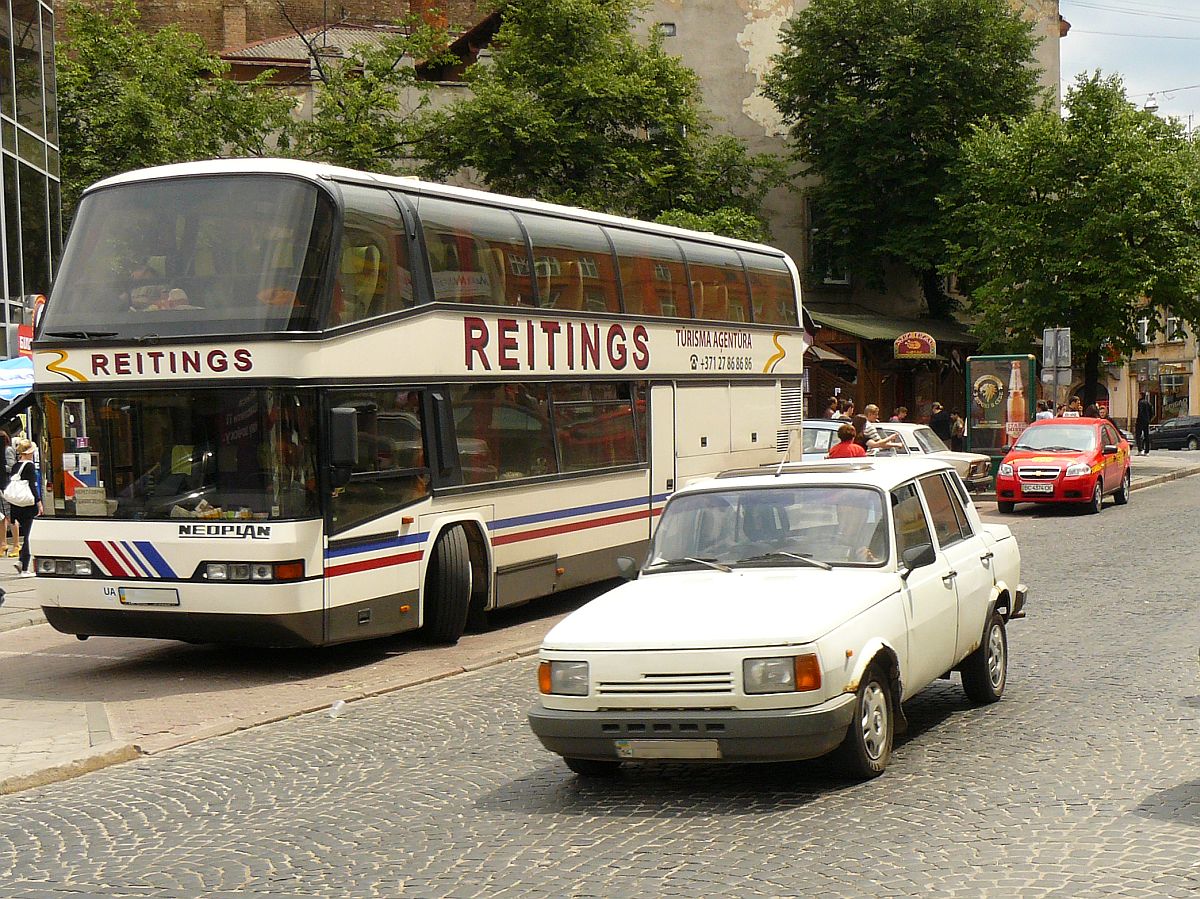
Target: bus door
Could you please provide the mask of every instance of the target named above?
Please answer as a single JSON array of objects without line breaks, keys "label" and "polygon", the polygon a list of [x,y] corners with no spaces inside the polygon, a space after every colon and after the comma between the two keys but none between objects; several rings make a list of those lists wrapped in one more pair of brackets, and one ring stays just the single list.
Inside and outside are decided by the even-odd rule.
[{"label": "bus door", "polygon": [[650,417],[650,484],[651,532],[657,519],[657,515],[666,499],[675,489],[676,470],[675,423],[675,389],[673,384],[653,384],[650,389],[649,413]]},{"label": "bus door", "polygon": [[347,483],[332,490],[327,506],[325,562],[325,642],[338,642],[395,633],[416,628],[419,623],[419,596],[425,538],[421,520],[430,507],[433,470],[428,462],[426,423],[430,418],[428,398],[424,389],[354,387],[329,390],[328,402],[332,412],[353,412],[351,418],[356,434],[357,460]]}]

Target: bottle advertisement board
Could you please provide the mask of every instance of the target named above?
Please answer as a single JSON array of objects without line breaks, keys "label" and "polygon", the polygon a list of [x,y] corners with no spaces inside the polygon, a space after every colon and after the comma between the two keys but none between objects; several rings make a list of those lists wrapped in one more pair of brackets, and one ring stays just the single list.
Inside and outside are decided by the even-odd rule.
[{"label": "bottle advertisement board", "polygon": [[1033,418],[1037,392],[1035,358],[1031,355],[1000,355],[996,356],[971,356],[966,361],[966,407],[969,411],[966,446],[969,450],[1002,458]]}]

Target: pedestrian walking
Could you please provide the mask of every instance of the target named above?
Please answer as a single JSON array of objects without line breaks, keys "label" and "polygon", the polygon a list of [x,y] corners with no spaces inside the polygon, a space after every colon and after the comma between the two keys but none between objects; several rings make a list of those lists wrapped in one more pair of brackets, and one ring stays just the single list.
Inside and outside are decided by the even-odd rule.
[{"label": "pedestrian walking", "polygon": [[1149,392],[1145,390],[1142,394],[1137,406],[1137,410],[1135,430],[1135,437],[1138,453],[1142,455],[1149,455],[1151,447],[1149,429],[1154,413],[1154,409]]},{"label": "pedestrian walking", "polygon": [[951,412],[950,443],[951,449],[956,452],[961,452],[964,446],[965,424],[963,417],[958,411]]},{"label": "pedestrian walking", "polygon": [[837,434],[839,442],[833,446],[827,454],[826,458],[852,458],[865,456],[866,452],[864,448],[855,442],[857,431],[852,423],[844,423],[839,428]]},{"label": "pedestrian walking", "polygon": [[933,402],[931,409],[932,412],[929,423],[930,428],[945,442],[949,443],[951,436],[951,421],[949,413],[940,402]]},{"label": "pedestrian walking", "polygon": [[[9,475],[9,483],[4,489],[4,495],[9,504],[11,513],[19,526],[22,539],[16,570],[21,577],[32,577],[36,574],[30,569],[30,535],[34,518],[43,512],[42,498],[39,490],[34,461],[34,445],[30,440],[21,438],[17,440],[14,448],[17,456],[17,461]],[[16,486],[16,482],[21,481],[28,485],[28,494],[33,501],[25,505],[17,495],[22,490]]]},{"label": "pedestrian walking", "polygon": [[827,401],[821,416],[824,419],[833,419],[837,417],[840,405],[837,397],[832,397]]},{"label": "pedestrian walking", "polygon": [[874,449],[899,449],[903,444],[899,434],[891,434],[886,437],[882,435],[877,426],[879,419],[880,411],[878,405],[873,403],[867,405],[864,410],[864,422],[863,431],[866,439],[865,448],[869,450]]},{"label": "pedestrian walking", "polygon": [[[7,485],[10,470],[16,459],[10,436],[6,430],[0,428],[0,463],[3,467],[0,471],[0,492]],[[9,506],[0,493],[0,513],[3,517],[0,523],[0,557],[6,557],[10,555],[9,531],[16,528]],[[19,539],[19,535],[14,534],[11,546],[11,555],[16,555]]]}]

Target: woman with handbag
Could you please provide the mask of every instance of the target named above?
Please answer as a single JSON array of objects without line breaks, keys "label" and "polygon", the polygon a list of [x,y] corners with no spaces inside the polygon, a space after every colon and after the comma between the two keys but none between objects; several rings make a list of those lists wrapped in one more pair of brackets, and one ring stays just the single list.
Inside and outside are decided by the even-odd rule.
[{"label": "woman with handbag", "polygon": [[8,502],[13,519],[20,528],[20,533],[23,537],[17,568],[20,577],[33,577],[36,573],[30,569],[30,534],[34,518],[43,512],[42,500],[38,489],[36,470],[33,460],[34,444],[27,439],[21,438],[15,442],[17,461],[10,473],[9,481],[3,492],[4,499]]}]

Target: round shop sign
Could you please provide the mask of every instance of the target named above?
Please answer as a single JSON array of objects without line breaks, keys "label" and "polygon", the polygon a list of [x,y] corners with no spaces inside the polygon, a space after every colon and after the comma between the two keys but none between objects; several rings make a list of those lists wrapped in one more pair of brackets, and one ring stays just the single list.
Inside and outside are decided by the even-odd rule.
[{"label": "round shop sign", "polygon": [[997,375],[988,374],[978,377],[974,382],[972,388],[972,395],[983,409],[992,409],[1000,405],[1004,398],[1005,388],[1003,381]]}]

